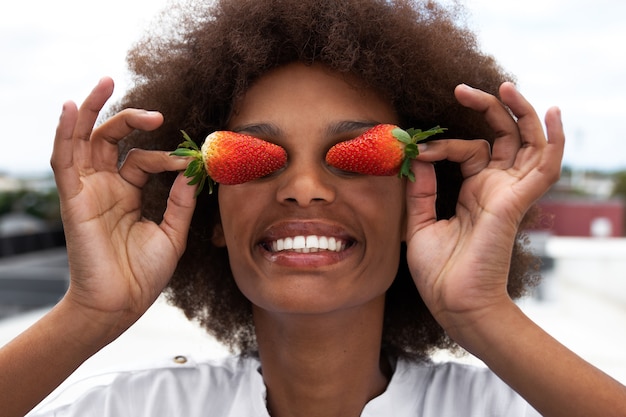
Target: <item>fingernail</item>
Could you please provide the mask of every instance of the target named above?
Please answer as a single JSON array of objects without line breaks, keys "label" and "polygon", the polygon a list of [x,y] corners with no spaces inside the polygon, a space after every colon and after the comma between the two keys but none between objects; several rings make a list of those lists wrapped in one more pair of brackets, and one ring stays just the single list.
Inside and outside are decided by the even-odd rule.
[{"label": "fingernail", "polygon": [[421,153],[425,152],[428,148],[429,147],[427,143],[420,143],[416,145],[418,146],[418,152]]},{"label": "fingernail", "polygon": [[62,119],[66,111],[68,104],[67,102],[64,102],[62,106],[62,110],[59,116],[59,120]]},{"label": "fingernail", "polygon": [[103,78],[100,78],[94,87],[93,90],[96,90],[103,82]]},{"label": "fingernail", "polygon": [[97,83],[93,89],[94,90],[98,89],[109,77],[103,77],[99,79]]}]

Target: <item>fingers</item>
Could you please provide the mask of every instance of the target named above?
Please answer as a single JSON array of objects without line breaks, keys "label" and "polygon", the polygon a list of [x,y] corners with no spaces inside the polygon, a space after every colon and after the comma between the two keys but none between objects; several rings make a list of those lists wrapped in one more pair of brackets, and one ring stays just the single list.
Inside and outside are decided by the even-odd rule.
[{"label": "fingers", "polygon": [[420,152],[416,159],[423,161],[434,162],[442,160],[447,160],[459,163],[463,177],[466,178],[478,173],[488,166],[491,160],[491,149],[489,143],[485,140],[462,140],[449,139],[433,141],[426,143],[418,144]]},{"label": "fingers", "polygon": [[537,170],[545,177],[549,184],[556,182],[560,176],[562,159],[564,151],[565,139],[560,109],[556,107],[552,107],[546,112],[545,120],[547,135],[547,144],[543,153],[541,160],[538,165]]},{"label": "fingers", "polygon": [[137,129],[147,131],[151,131],[159,127],[163,122],[163,117],[159,112],[155,112],[138,109],[126,109],[111,117],[103,124],[93,131],[91,138],[91,153],[92,159],[91,164],[95,170],[101,170],[113,172],[117,171],[118,165],[118,142]]},{"label": "fingers", "polygon": [[[119,174],[128,182],[138,188],[142,188],[148,180],[151,174],[169,171],[184,171],[189,162],[189,158],[176,157],[170,156],[170,152],[160,151],[150,151],[138,149],[131,149],[119,170]],[[186,187],[190,189],[195,187]]]},{"label": "fingers", "polygon": [[91,92],[79,109],[74,102],[66,102],[57,127],[51,160],[51,164],[61,197],[70,197],[80,191],[80,172],[91,167],[91,148],[89,140],[93,126],[100,111],[113,92],[113,81],[109,78],[103,78]]},{"label": "fingers", "polygon": [[50,163],[54,173],[59,193],[63,197],[70,190],[76,190],[80,182],[75,168],[73,165],[73,142],[72,138],[78,111],[76,104],[72,102],[66,102],[63,106],[63,108],[56,131],[52,154]]},{"label": "fingers", "polygon": [[74,144],[74,162],[81,171],[85,171],[92,168],[91,158],[92,154],[90,140],[92,131],[99,115],[106,102],[111,96],[113,92],[114,84],[112,79],[106,77],[101,80],[88,96],[80,107],[73,134]]},{"label": "fingers", "polygon": [[504,83],[500,89],[500,94],[504,103],[508,106],[517,119],[519,134],[519,139],[522,149],[515,154],[513,167],[518,178],[528,176],[537,186],[538,191],[549,186],[557,180],[560,174],[565,139],[560,110],[555,107],[548,110],[545,118],[547,133],[547,140],[542,124],[533,107],[516,89],[511,83]]},{"label": "fingers", "polygon": [[[519,176],[526,175],[535,168],[542,170],[550,169],[551,171],[560,170],[560,163],[564,138],[562,126],[560,119],[560,112],[555,108],[550,110],[547,115],[546,124],[550,123],[547,141],[542,124],[533,107],[517,90],[513,84],[506,82],[501,85],[500,90],[501,102],[494,96],[482,91],[463,85],[457,86],[455,93],[460,103],[484,114],[486,120],[496,133],[496,137],[493,143],[490,167],[502,169],[514,168]],[[544,154],[546,147],[550,148],[548,153]]]},{"label": "fingers", "polygon": [[[500,89],[500,93],[502,97],[502,102],[492,95],[465,85],[459,85],[455,90],[455,95],[461,104],[476,111],[483,113],[487,122],[495,132],[495,138],[492,151],[492,168],[508,169],[515,164],[518,150],[522,147],[530,145],[537,146],[543,146],[541,141],[545,142],[541,124],[533,108],[514,87],[512,83],[503,83]],[[505,105],[509,106],[510,110],[518,120],[514,119]]]},{"label": "fingers", "polygon": [[[103,107],[113,92],[113,81],[109,78],[103,78],[91,92],[79,108],[72,102],[65,102],[56,133],[51,163],[61,196],[70,197],[80,191],[81,183],[81,176],[99,171],[117,172],[118,158],[118,142],[136,129],[150,131],[159,127],[163,122],[163,116],[158,112],[152,112],[136,109],[127,109],[113,116],[95,130],[94,125]],[[133,177],[133,183],[140,183],[144,181]],[[147,167],[150,171],[156,168]]]},{"label": "fingers", "polygon": [[407,229],[409,234],[407,240],[411,238],[410,234],[437,221],[436,208],[436,202],[437,186],[434,165],[431,163],[414,160],[411,168],[415,175],[416,181],[414,182],[407,181],[406,199],[407,211]]},{"label": "fingers", "polygon": [[188,178],[183,175],[183,173],[179,173],[171,189],[163,219],[160,226],[163,231],[167,235],[175,249],[179,258],[185,250],[189,226],[191,222],[196,202],[195,193],[196,187],[192,187],[187,184]]},{"label": "fingers", "polygon": [[447,139],[418,144],[420,152],[412,165],[412,169],[415,175],[416,181],[407,183],[407,212],[409,221],[408,226],[408,231],[417,230],[437,221],[436,204],[437,185],[433,162],[445,160],[459,163],[463,177],[467,178],[478,174],[490,164],[490,147],[488,142],[484,140],[463,140]]},{"label": "fingers", "polygon": [[546,143],[544,132],[539,118],[533,107],[519,92],[512,83],[502,83],[500,93],[502,100],[516,117],[519,134],[522,146],[534,146],[542,148]]},{"label": "fingers", "polygon": [[518,150],[521,146],[517,124],[508,112],[502,102],[492,95],[477,89],[475,89],[463,84],[458,86],[455,90],[455,94],[458,100],[462,105],[484,114],[485,119],[495,133],[495,139],[492,151],[492,166],[495,168],[506,169],[513,165],[515,156]]}]

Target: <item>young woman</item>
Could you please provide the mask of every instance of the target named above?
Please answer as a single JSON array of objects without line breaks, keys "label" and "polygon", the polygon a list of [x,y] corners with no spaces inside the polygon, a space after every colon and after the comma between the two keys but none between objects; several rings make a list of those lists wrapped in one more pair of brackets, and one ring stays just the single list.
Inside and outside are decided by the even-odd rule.
[{"label": "young woman", "polygon": [[[454,14],[431,2],[352,0],[273,1],[225,0],[213,5],[188,3],[168,36],[152,36],[137,45],[128,57],[138,80],[111,117],[97,128],[93,125],[114,88],[111,79],[102,79],[80,108],[66,102],[57,130],[52,162],[61,196],[72,282],[66,296],[40,321],[0,351],[2,415],[24,415],[85,360],[120,335],[142,315],[165,288],[172,301],[235,351],[233,358],[181,368],[150,369],[120,374],[111,385],[90,391],[74,403],[45,415],[326,416],[527,416],[626,415],[625,387],[574,355],[530,321],[512,302],[532,283],[531,258],[518,241],[519,228],[532,205],[558,177],[564,141],[559,110],[552,107],[545,116],[547,141],[537,115],[493,60],[477,51],[473,36],[455,22]],[[169,155],[181,140],[180,128],[199,140],[216,129],[246,133],[282,147],[289,157],[285,166],[265,177],[194,196],[196,190],[181,173],[190,160]],[[419,146],[421,152],[411,166],[417,181],[343,171],[325,161],[332,145],[354,138],[380,123],[427,129],[437,124],[447,128],[446,134]],[[457,344],[481,358],[490,369],[429,362],[431,349]],[[310,241],[306,250],[283,247],[289,239]]]}]

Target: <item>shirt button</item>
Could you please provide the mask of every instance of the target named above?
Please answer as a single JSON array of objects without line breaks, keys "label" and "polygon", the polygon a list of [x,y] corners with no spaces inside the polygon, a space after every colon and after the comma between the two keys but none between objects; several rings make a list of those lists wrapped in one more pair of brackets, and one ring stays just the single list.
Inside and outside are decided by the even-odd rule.
[{"label": "shirt button", "polygon": [[173,361],[177,364],[184,364],[188,362],[188,359],[184,356],[180,355],[173,357]]}]

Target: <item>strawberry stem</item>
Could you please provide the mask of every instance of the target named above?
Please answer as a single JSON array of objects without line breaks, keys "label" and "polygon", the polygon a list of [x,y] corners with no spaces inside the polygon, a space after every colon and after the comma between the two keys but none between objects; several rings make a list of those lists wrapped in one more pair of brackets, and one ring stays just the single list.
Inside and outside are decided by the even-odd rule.
[{"label": "strawberry stem", "polygon": [[176,150],[170,153],[171,156],[188,157],[192,158],[183,174],[186,177],[191,178],[187,185],[199,185],[195,193],[195,198],[199,195],[207,182],[208,182],[209,192],[210,195],[213,191],[213,181],[209,178],[204,166],[204,162],[202,158],[202,152],[198,146],[189,136],[184,130],[181,130],[184,140],[183,142],[179,144]]},{"label": "strawberry stem", "polygon": [[412,182],[415,182],[415,176],[411,169],[411,160],[415,159],[419,154],[417,143],[437,134],[445,132],[448,129],[437,126],[424,131],[420,129],[409,128],[406,131],[400,128],[396,128],[392,130],[393,136],[399,141],[405,144],[404,153],[404,158],[398,174],[399,178],[406,177]]}]

